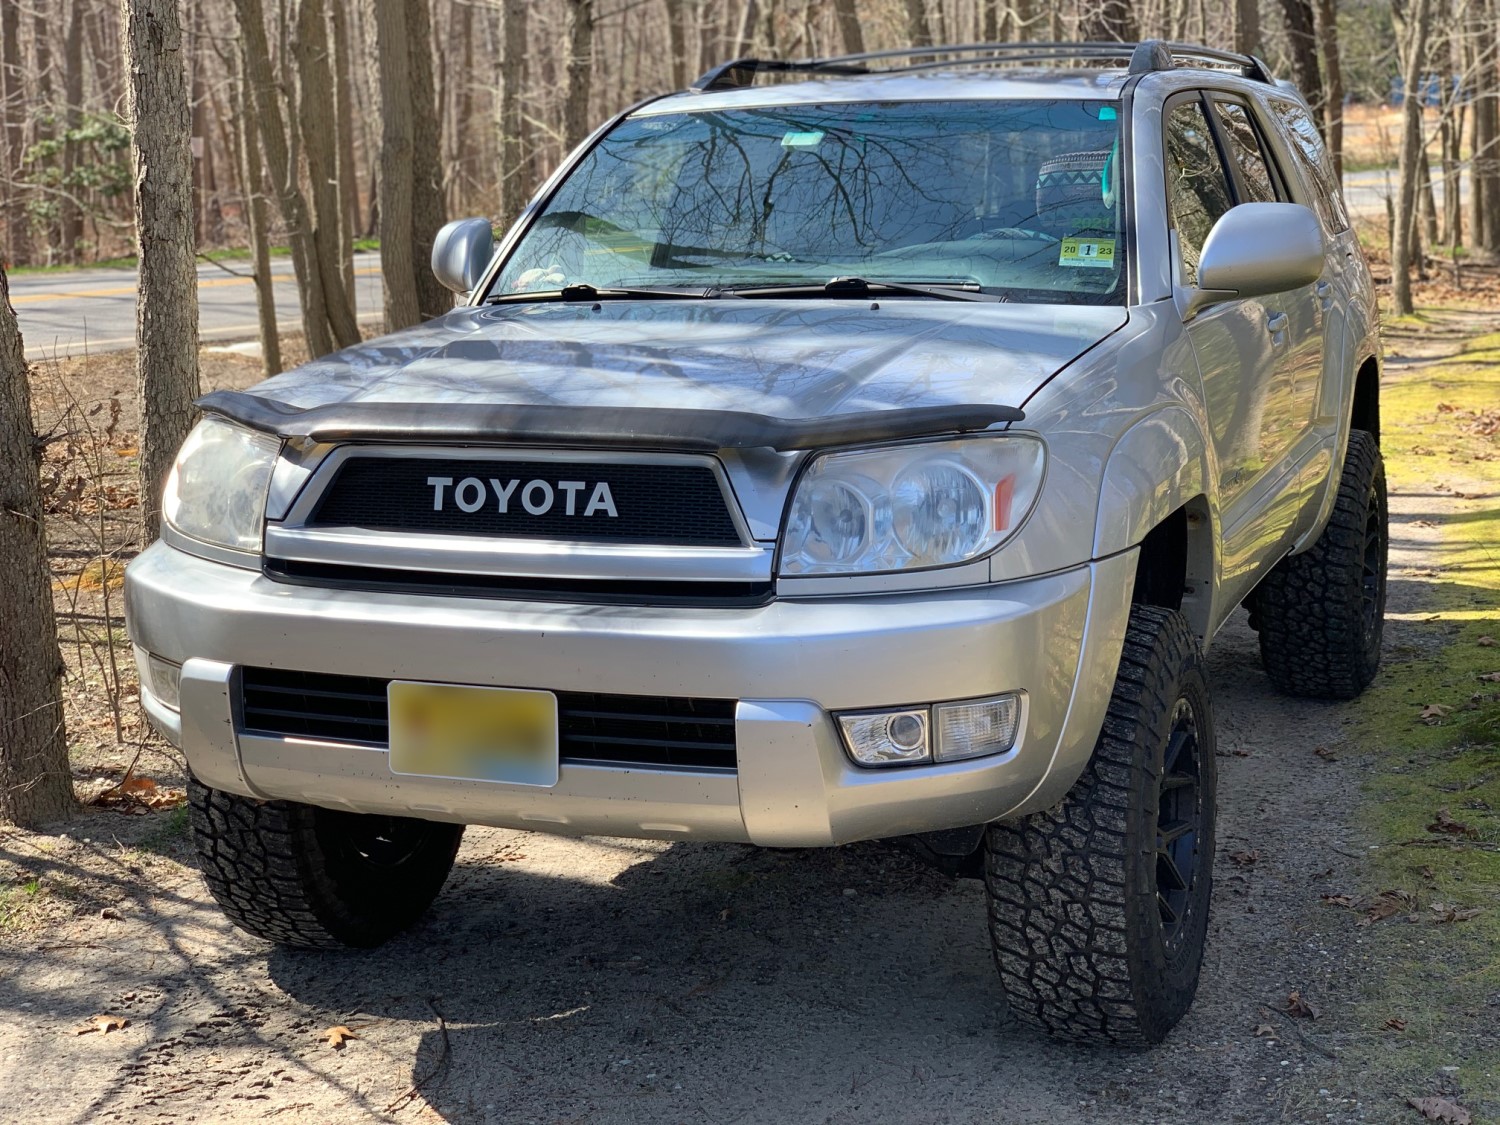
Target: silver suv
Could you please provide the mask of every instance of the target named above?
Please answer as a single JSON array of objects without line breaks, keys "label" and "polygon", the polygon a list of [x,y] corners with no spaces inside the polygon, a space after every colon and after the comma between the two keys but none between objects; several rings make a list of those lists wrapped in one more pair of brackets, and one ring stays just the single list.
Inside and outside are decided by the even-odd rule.
[{"label": "silver suv", "polygon": [[451,223],[436,240],[433,268],[467,299],[453,313],[275,376],[247,393],[210,393],[165,491],[163,537],[129,566],[126,600],[148,713],[191,764],[193,823],[209,888],[239,926],[273,941],[302,946],[375,946],[413,922],[441,890],[466,823],[535,831],[809,847],[896,836],[933,864],[984,878],[999,979],[1017,1018],[1068,1038],[1158,1042],[1192,1003],[1205,939],[1214,847],[1214,726],[1202,652],[1237,606],[1248,605],[1271,683],[1295,695],[1352,698],[1376,673],[1385,588],[1386,506],[1378,442],[1380,353],[1371,280],[1307,105],[1252,58],[1154,43],[948,47],[799,62],[733,61],[682,92],[641,103],[595,132],[555,174],[496,248],[487,220]]}]

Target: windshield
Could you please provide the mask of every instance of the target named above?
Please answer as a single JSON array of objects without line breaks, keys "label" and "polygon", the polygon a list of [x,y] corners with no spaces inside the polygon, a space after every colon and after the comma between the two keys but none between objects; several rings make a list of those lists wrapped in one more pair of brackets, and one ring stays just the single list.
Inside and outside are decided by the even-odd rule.
[{"label": "windshield", "polygon": [[1123,304],[1125,270],[1121,204],[1118,103],[1074,100],[985,101],[804,105],[643,116],[625,120],[589,152],[553,196],[506,262],[491,296],[587,285],[606,287],[752,288],[782,284],[820,285],[835,277],[967,287],[1014,301]]}]

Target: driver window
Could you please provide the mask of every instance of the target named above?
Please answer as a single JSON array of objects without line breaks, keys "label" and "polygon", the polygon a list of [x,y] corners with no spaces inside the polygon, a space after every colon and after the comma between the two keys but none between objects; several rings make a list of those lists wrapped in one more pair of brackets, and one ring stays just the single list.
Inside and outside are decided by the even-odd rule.
[{"label": "driver window", "polygon": [[1196,286],[1198,261],[1205,241],[1213,225],[1233,204],[1228,178],[1200,102],[1177,104],[1168,117],[1165,142],[1166,178],[1170,219],[1178,237],[1182,282]]}]

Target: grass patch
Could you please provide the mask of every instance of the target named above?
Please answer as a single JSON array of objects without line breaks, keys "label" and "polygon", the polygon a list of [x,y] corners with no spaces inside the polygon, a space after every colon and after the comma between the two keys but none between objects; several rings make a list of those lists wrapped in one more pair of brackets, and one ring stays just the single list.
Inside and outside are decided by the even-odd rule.
[{"label": "grass patch", "polygon": [[[1345,1060],[1401,1098],[1441,1092],[1471,1109],[1475,1121],[1500,1121],[1500,683],[1481,678],[1500,671],[1500,438],[1500,333],[1471,340],[1464,352],[1383,388],[1384,449],[1392,490],[1410,497],[1456,497],[1452,511],[1434,510],[1428,522],[1439,538],[1431,571],[1392,572],[1392,582],[1423,582],[1423,604],[1402,629],[1414,642],[1388,649],[1386,671],[1361,701],[1352,741],[1375,758],[1359,820],[1376,843],[1365,873],[1367,895],[1395,889],[1410,895],[1415,924],[1399,916],[1370,927],[1367,937],[1387,969],[1369,984]],[[1441,910],[1479,911],[1467,920],[1443,923]],[[1405,1031],[1382,1029],[1387,1020],[1403,1021]]]},{"label": "grass patch", "polygon": [[190,819],[189,808],[185,803],[169,810],[162,822],[151,829],[140,841],[138,847],[142,850],[160,854],[171,854],[188,839],[190,828]]}]

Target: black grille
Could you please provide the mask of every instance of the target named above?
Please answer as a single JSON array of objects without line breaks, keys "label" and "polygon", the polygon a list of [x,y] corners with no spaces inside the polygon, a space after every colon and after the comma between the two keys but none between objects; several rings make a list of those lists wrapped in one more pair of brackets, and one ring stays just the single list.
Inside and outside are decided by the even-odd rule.
[{"label": "black grille", "polygon": [[[373,530],[610,543],[697,546],[738,546],[741,542],[715,473],[704,465],[355,456],[341,464],[307,523],[312,526],[360,527]],[[428,477],[444,478],[441,511],[436,508],[438,486],[428,483]],[[498,491],[517,481],[501,512]],[[616,514],[611,516],[598,487],[604,483]],[[544,482],[547,487],[526,492],[532,481]],[[523,503],[529,497],[533,509],[547,509],[535,515]],[[459,501],[476,510],[464,511]]]},{"label": "black grille", "polygon": [[[558,692],[560,751],[563,762],[736,769],[734,700]],[[388,740],[386,679],[247,667],[242,669],[243,724],[248,732],[279,736],[386,745]]]}]

